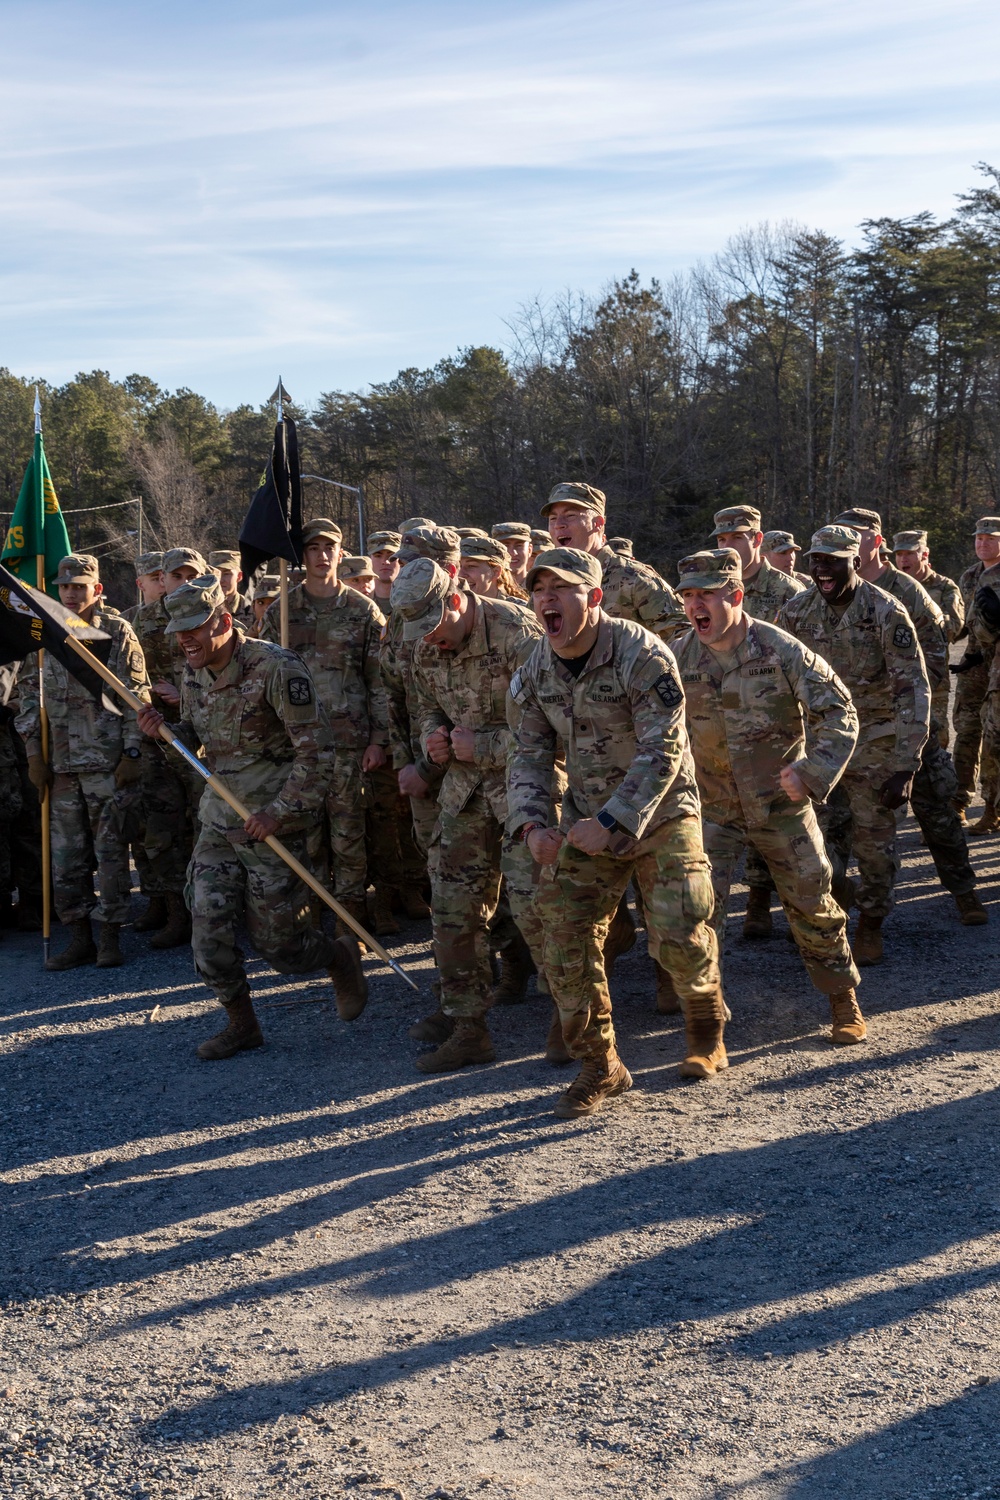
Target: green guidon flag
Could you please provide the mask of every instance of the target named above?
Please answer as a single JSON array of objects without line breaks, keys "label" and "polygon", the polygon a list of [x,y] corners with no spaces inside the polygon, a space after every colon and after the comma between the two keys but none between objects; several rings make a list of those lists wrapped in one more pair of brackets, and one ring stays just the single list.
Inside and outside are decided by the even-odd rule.
[{"label": "green guidon flag", "polygon": [[44,556],[45,583],[47,592],[56,597],[55,579],[60,560],[72,551],[66,526],[59,505],[44,452],[41,431],[35,433],[33,454],[25,473],[0,560],[21,580],[33,586],[36,582],[36,559],[39,554]]}]

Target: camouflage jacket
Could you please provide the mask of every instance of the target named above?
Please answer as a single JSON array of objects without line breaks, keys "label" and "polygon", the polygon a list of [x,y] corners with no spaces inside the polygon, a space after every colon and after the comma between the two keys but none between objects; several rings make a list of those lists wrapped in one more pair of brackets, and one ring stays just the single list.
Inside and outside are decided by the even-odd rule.
[{"label": "camouflage jacket", "polygon": [[[136,611],[133,626],[144,656],[150,685],[162,680],[180,690],[186,668],[186,660],[175,633],[168,636],[165,632],[169,619],[162,598],[152,603],[140,605]],[[176,723],[180,712],[179,707],[166,704],[153,692],[151,701],[169,723]]]},{"label": "camouflage jacket", "polygon": [[[216,677],[206,669],[195,671],[186,666],[181,691],[181,721],[177,731],[191,750],[203,745],[208,768],[219,775],[252,813],[264,810],[276,817],[285,832],[302,828],[323,803],[333,766],[333,740],[327,715],[318,699],[309,670],[298,656],[269,642],[249,640],[237,627],[237,643],[232,659]],[[201,799],[200,816],[205,826],[228,831],[241,830],[243,820],[207,786]]]},{"label": "camouflage jacket", "polygon": [[413,679],[413,657],[416,643],[404,641],[402,636],[403,618],[398,612],[393,612],[382,631],[379,655],[379,665],[387,702],[387,710],[393,766],[398,771],[412,763],[430,787],[437,787],[444,773],[425,757],[420,741],[418,718],[419,710],[418,698]]},{"label": "camouflage jacket", "polygon": [[507,714],[516,742],[509,777],[509,833],[516,833],[526,822],[548,825],[553,768],[561,746],[565,746],[568,787],[563,797],[560,826],[564,829],[605,809],[637,841],[675,817],[700,812],[693,762],[684,717],[684,699],[672,650],[635,622],[610,618],[602,612],[597,640],[580,677],[574,678],[544,637],[512,680]]},{"label": "camouflage jacket", "polygon": [[988,673],[987,692],[1000,691],[1000,633],[987,623],[976,603],[976,595],[980,589],[989,589],[1000,597],[1000,562],[992,568],[983,570],[975,580],[966,620],[970,642],[967,654],[978,652],[982,655],[984,668]]},{"label": "camouflage jacket", "polygon": [[948,722],[948,705],[950,689],[950,675],[948,671],[948,645],[947,624],[944,614],[923,585],[888,563],[876,586],[898,599],[906,609],[915,626],[930,684],[932,697],[931,728],[935,731]]},{"label": "camouflage jacket", "polygon": [[916,772],[930,726],[930,685],[915,627],[904,606],[882,589],[862,580],[843,614],[830,607],[815,587],[786,602],[777,624],[827,661],[851,693],[859,718],[859,740],[851,766],[883,779],[896,772]]},{"label": "camouflage jacket", "polygon": [[759,569],[752,579],[744,581],[744,612],[755,619],[774,624],[785,601],[803,591],[803,587],[796,578],[773,567],[766,558],[762,558]]},{"label": "camouflage jacket", "polygon": [[965,608],[965,612],[967,616],[984,570],[984,564],[978,559],[960,574],[958,586]]},{"label": "camouflage jacket", "polygon": [[[107,698],[121,707],[120,715],[106,710],[97,704],[92,694],[48,652],[44,659],[44,695],[49,724],[49,760],[54,773],[74,773],[115,770],[124,749],[141,748],[143,739],[133,712],[108,689]],[[142,653],[133,629],[118,612],[98,599],[90,622],[112,638],[107,665],[124,684],[145,701],[149,701],[149,684]],[[29,754],[41,753],[37,657],[28,657],[19,676],[21,709],[15,723]]]},{"label": "camouflage jacket", "polygon": [[932,570],[925,579],[919,580],[921,585],[934,601],[945,617],[945,626],[949,643],[956,641],[961,636],[965,620],[966,607],[959,585],[949,577]]},{"label": "camouflage jacket", "polygon": [[[334,742],[338,747],[361,752],[370,742],[387,748],[389,739],[386,699],[378,662],[379,642],[384,618],[371,600],[340,583],[336,594],[328,599],[314,599],[301,584],[290,591],[288,600],[289,648],[307,663],[320,700],[329,717]],[[257,638],[277,643],[280,635],[280,610],[277,600],[266,612]]]},{"label": "camouflage jacket", "polygon": [[858,736],[858,717],[849,691],[825,661],[777,626],[749,619],[746,637],[724,662],[691,631],[673,645],[686,698],[686,715],[704,818],[722,824],[762,825],[773,812],[791,805],[779,782],[780,771],[793,765],[815,801],[824,802],[853,755]]},{"label": "camouflage jacket", "polygon": [[632,558],[623,558],[606,545],[596,555],[602,566],[603,611],[610,617],[632,620],[645,626],[666,641],[689,627],[679,595],[653,568]]},{"label": "camouflage jacket", "polygon": [[427,755],[427,738],[436,728],[461,726],[475,732],[474,762],[465,763],[452,759],[445,768],[438,801],[445,812],[460,813],[481,785],[499,822],[504,823],[507,816],[506,768],[513,744],[506,713],[508,687],[515,670],[530,655],[541,634],[541,626],[524,609],[502,601],[473,596],[474,620],[471,633],[457,651],[442,652],[419,641],[413,657],[413,675],[417,698],[417,721],[423,753]]}]

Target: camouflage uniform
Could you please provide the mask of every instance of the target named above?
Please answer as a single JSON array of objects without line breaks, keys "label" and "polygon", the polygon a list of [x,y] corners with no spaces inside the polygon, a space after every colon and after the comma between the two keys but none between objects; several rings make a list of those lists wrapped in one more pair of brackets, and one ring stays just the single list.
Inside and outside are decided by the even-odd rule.
[{"label": "camouflage uniform", "polygon": [[[335,894],[342,903],[364,903],[367,882],[365,847],[365,814],[362,760],[363,750],[372,743],[388,747],[389,739],[385,695],[379,671],[378,655],[383,616],[371,600],[340,583],[333,596],[321,598],[309,593],[304,583],[290,592],[288,603],[288,646],[307,664],[321,704],[329,716],[335,753],[325,801],[326,826],[312,822],[309,841],[315,865],[322,865],[324,837],[329,838]],[[265,614],[259,639],[276,643],[279,633],[279,605],[274,603]]]},{"label": "camouflage uniform", "polygon": [[[978,780],[981,780],[984,798],[988,804],[995,804],[1000,793],[1000,767],[990,747],[983,743],[983,711],[989,685],[990,667],[988,659],[976,660],[982,653],[978,644],[971,639],[962,662],[972,660],[972,664],[956,674],[955,696],[952,722],[955,731],[954,760],[958,784],[958,799],[966,808],[971,801]],[[959,584],[966,615],[966,633],[971,634],[968,628],[974,597],[984,573],[984,564],[978,560],[961,574]]]},{"label": "camouflage uniform", "polygon": [[[387,764],[367,773],[366,800],[368,808],[367,845],[369,869],[379,872],[379,877],[389,888],[402,892],[421,892],[426,882],[426,861],[415,841],[411,799],[399,791],[391,722],[389,718],[391,748]],[[386,685],[382,664],[383,641],[388,629],[392,612],[391,599],[374,600],[386,620],[379,646],[379,663],[384,689]]]},{"label": "camouflage uniform", "polygon": [[[218,674],[185,667],[178,733],[190,749],[203,745],[208,769],[218,774],[251,812],[265,811],[278,819],[280,840],[303,863],[307,862],[306,833],[322,807],[333,765],[334,750],[330,726],[307,667],[291,650],[245,637],[237,628],[234,656]],[[332,967],[336,941],[310,923],[309,893],[289,867],[267,845],[246,835],[241,818],[210,787],[203,787],[198,837],[188,871],[187,902],[192,914],[192,946],[198,974],[225,1006],[247,994],[247,978],[237,940],[238,925],[244,920],[254,947],[279,973],[299,974]],[[175,613],[181,608],[177,599],[189,586],[169,597]]]},{"label": "camouflage uniform", "polygon": [[576,678],[544,638],[511,682],[509,717],[517,743],[510,770],[508,832],[517,837],[527,824],[549,826],[552,776],[559,743],[565,743],[568,787],[562,803],[560,828],[605,813],[620,825],[608,849],[592,857],[564,842],[555,865],[541,870],[535,907],[543,929],[544,970],[560,1016],[565,1045],[575,1059],[599,1061],[615,1051],[615,1037],[603,953],[610,921],[632,877],[642,893],[651,956],[669,972],[682,1001],[710,1000],[720,992],[710,867],[703,848],[699,803],[674,656],[665,644],[633,621],[610,618],[601,611],[597,640],[582,672]]},{"label": "camouflage uniform", "polygon": [[983,657],[982,666],[986,674],[986,685],[981,712],[983,761],[989,756],[994,763],[1000,762],[1000,634],[1000,628],[986,617],[979,599],[980,591],[986,591],[1000,599],[1000,562],[991,568],[982,572],[977,580],[967,618],[970,646]]},{"label": "camouflage uniform", "polygon": [[[825,829],[833,806],[849,810],[853,829],[853,846],[862,879],[857,903],[863,915],[880,920],[890,911],[897,867],[895,815],[880,801],[880,788],[893,773],[916,774],[930,725],[930,686],[913,622],[901,604],[876,586],[861,580],[845,611],[834,609],[816,588],[801,593],[784,605],[777,624],[827,661],[852,694],[860,725],[857,749],[819,820]],[[842,853],[835,844],[829,848],[836,876],[843,880],[846,874]],[[843,527],[824,528],[816,537],[825,538],[827,532],[845,536],[856,553],[856,535]]]},{"label": "camouflage uniform", "polygon": [[[918,580],[922,586],[944,615],[947,640],[949,644],[957,642],[962,636],[965,620],[965,606],[958,584],[947,576],[931,570],[926,578]],[[949,715],[950,675],[946,670],[942,684],[935,689],[932,695],[932,701],[940,742],[943,748],[947,749],[949,745]]]},{"label": "camouflage uniform", "polygon": [[[138,799],[138,787],[116,788],[115,772],[126,750],[140,750],[142,738],[134,714],[126,707],[120,715],[98,707],[91,693],[48,652],[44,662],[44,695],[49,724],[49,761],[53,774],[51,794],[51,854],[54,902],[58,919],[64,924],[81,921],[94,912],[100,923],[120,925],[129,920],[131,889],[126,822],[131,804]],[[139,644],[132,628],[118,612],[98,598],[90,622],[112,637],[107,665],[136,695],[148,701],[149,685]],[[42,753],[37,664],[29,657],[19,677],[21,708],[15,724],[29,756]],[[96,864],[98,895],[95,901],[93,872]]]},{"label": "camouflage uniform", "polygon": [[650,566],[634,558],[621,556],[606,544],[595,554],[602,568],[602,609],[609,617],[631,620],[641,624],[667,642],[689,627],[681,602],[675,590]]},{"label": "camouflage uniform", "polygon": [[[456,650],[444,652],[418,638],[411,663],[417,703],[416,720],[425,757],[428,737],[439,727],[463,727],[475,732],[475,759],[469,763],[451,759],[445,768],[438,795],[439,812],[430,862],[434,948],[441,981],[441,1009],[450,1017],[482,1018],[491,1003],[490,921],[498,905],[502,873],[514,918],[540,968],[540,929],[534,914],[534,865],[522,842],[503,837],[507,813],[506,765],[513,745],[506,717],[507,688],[516,667],[531,653],[541,627],[522,610],[503,602],[467,594],[472,629]],[[410,634],[419,628],[421,636],[434,628],[434,609],[440,618],[445,598],[456,589],[448,573],[425,557],[406,565],[393,585],[394,619],[398,613]]]},{"label": "camouflage uniform", "polygon": [[[846,916],[831,894],[832,873],[812,802],[824,802],[850,758],[857,741],[858,720],[849,692],[826,662],[777,627],[749,619],[746,637],[732,653],[710,650],[692,631],[674,645],[685,693],[687,722],[701,799],[706,851],[711,861],[715,894],[715,926],[722,953],[731,880],[744,846],[757,849],[772,874],[809,976],[821,993],[834,994],[859,982],[846,936]],[[794,804],[781,789],[779,775],[786,766],[795,767],[813,800]]]}]

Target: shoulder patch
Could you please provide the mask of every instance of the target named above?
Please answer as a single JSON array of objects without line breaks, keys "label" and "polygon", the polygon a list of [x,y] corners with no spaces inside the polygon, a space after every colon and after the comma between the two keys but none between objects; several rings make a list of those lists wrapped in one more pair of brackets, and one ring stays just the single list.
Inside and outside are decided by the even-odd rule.
[{"label": "shoulder patch", "polygon": [[907,649],[913,644],[913,634],[911,630],[903,625],[898,625],[895,629],[893,636],[893,644],[900,649]]},{"label": "shoulder patch", "polygon": [[311,704],[312,700],[312,687],[308,678],[295,676],[288,679],[288,698],[291,705],[299,707]]},{"label": "shoulder patch", "polygon": [[525,695],[526,689],[526,685],[524,671],[523,667],[518,667],[511,677],[509,685],[509,691],[511,696],[514,701],[518,701]]},{"label": "shoulder patch", "polygon": [[683,692],[673,673],[668,671],[663,673],[653,684],[653,688],[667,709],[675,709],[683,700]]}]

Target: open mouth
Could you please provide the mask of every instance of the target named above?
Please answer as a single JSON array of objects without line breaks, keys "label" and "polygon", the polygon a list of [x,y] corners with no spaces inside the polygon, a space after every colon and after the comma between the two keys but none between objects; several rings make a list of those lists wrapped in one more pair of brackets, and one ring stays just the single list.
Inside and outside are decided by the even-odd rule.
[{"label": "open mouth", "polygon": [[555,546],[564,547],[571,547],[573,543],[571,534],[565,533],[557,533],[554,539]]},{"label": "open mouth", "polygon": [[558,636],[562,628],[563,618],[561,611],[554,609],[546,609],[542,611],[542,619],[544,627],[548,635],[552,637]]},{"label": "open mouth", "polygon": [[712,623],[711,617],[707,611],[701,610],[697,610],[694,615],[692,622],[696,631],[700,635],[704,635],[710,632]]},{"label": "open mouth", "polygon": [[832,575],[824,571],[817,570],[813,577],[817,586],[821,593],[826,594],[832,593],[836,587],[836,580]]}]

